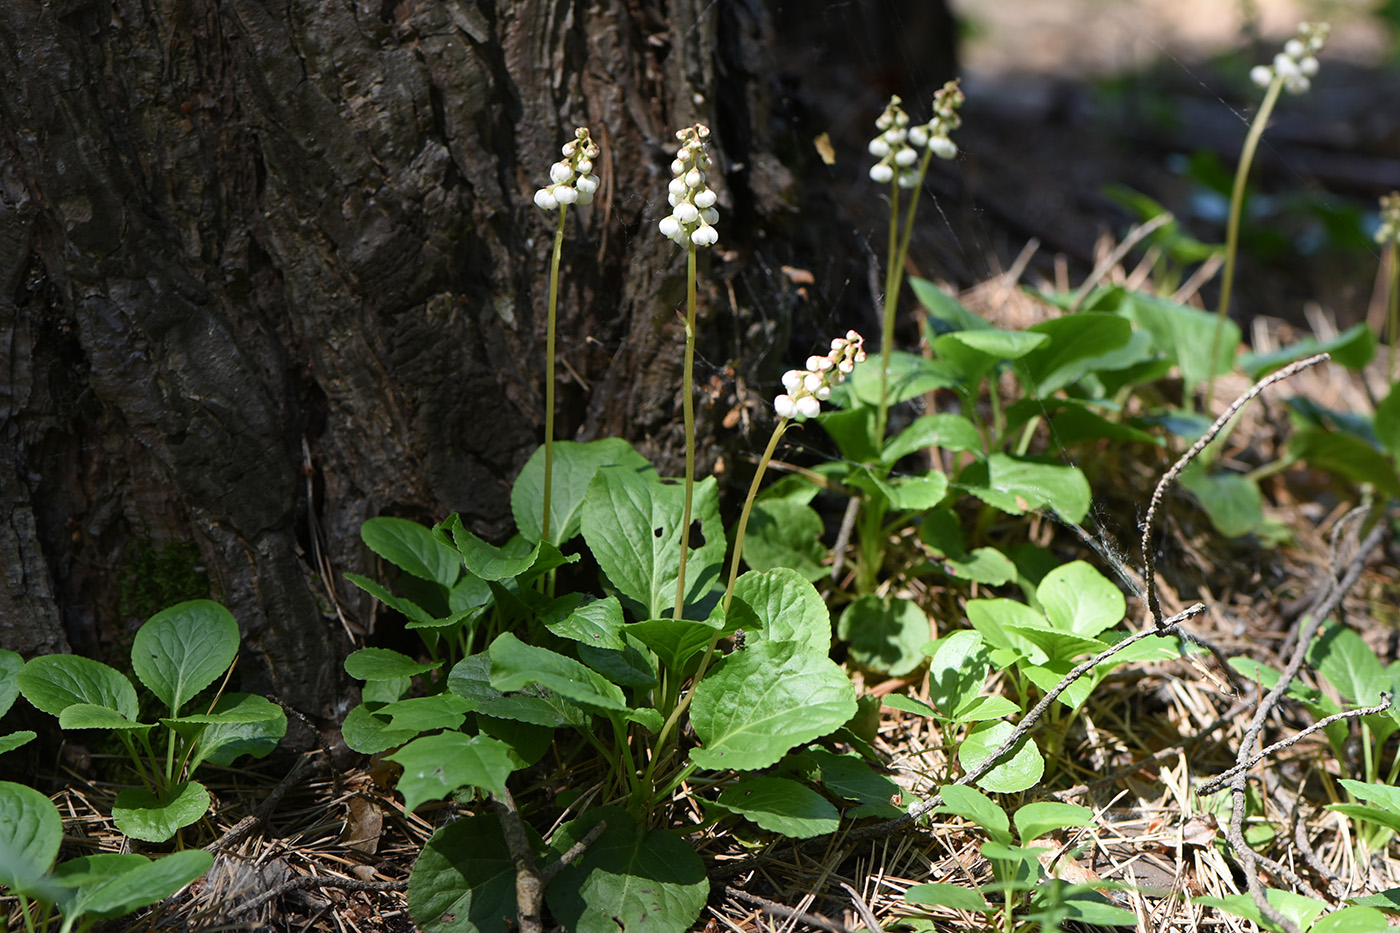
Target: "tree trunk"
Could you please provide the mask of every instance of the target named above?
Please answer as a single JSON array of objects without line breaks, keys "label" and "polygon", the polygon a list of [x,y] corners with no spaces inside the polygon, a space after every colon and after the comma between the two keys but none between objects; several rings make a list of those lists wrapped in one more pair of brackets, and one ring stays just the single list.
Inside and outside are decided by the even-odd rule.
[{"label": "tree trunk", "polygon": [[[0,394],[5,456],[0,463],[0,643],[26,654],[67,650],[120,660],[149,599],[201,578],[169,544],[192,543],[211,588],[244,628],[243,689],[272,692],[307,713],[335,717],[347,630],[372,627],[371,601],[342,581],[345,570],[376,575],[357,530],[368,517],[391,513],[431,522],[455,510],[480,534],[499,539],[510,531],[509,483],[541,437],[545,285],[553,222],[530,199],[576,125],[588,125],[603,148],[600,193],[591,207],[569,211],[561,302],[560,437],[626,436],[669,469],[676,446],[684,256],[657,232],[676,128],[701,120],[715,127],[722,248],[742,248],[792,220],[793,176],[774,154],[770,14],[758,0],[498,0],[153,0],[0,3],[0,332],[7,344]],[[763,362],[747,345],[784,350],[793,295],[776,288],[776,305],[734,320],[705,311],[709,359]],[[700,411],[713,426],[735,388],[723,378]]]}]

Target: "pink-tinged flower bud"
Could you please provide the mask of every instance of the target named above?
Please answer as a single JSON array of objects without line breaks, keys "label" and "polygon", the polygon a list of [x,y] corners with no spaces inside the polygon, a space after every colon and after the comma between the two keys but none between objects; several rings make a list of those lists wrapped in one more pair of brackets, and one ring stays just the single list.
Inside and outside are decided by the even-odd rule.
[{"label": "pink-tinged flower bud", "polygon": [[702,209],[711,207],[716,203],[717,197],[715,193],[712,189],[706,188],[696,192],[693,202],[696,206]]},{"label": "pink-tinged flower bud", "polygon": [[677,220],[684,224],[689,224],[695,222],[699,217],[699,212],[694,205],[687,202],[676,204],[674,214]]},{"label": "pink-tinged flower bud", "polygon": [[534,202],[541,208],[547,210],[553,210],[558,208],[558,202],[552,191],[547,188],[542,188],[537,190],[534,196]]},{"label": "pink-tinged flower bud", "polygon": [[596,192],[599,182],[598,176],[588,174],[582,176],[576,180],[575,187],[581,195],[586,193],[590,195]]},{"label": "pink-tinged flower bud", "polygon": [[783,374],[781,381],[789,393],[797,391],[798,387],[802,385],[803,379],[803,373],[799,370],[789,370]]},{"label": "pink-tinged flower bud", "polygon": [[815,397],[821,401],[825,401],[829,399],[832,393],[831,387],[824,385],[814,391]]},{"label": "pink-tinged flower bud", "polygon": [[823,358],[815,355],[807,357],[805,369],[808,371],[816,371],[818,367],[819,361]]},{"label": "pink-tinged flower bud", "polygon": [[692,169],[684,176],[684,181],[688,188],[698,188],[704,179],[698,169]]},{"label": "pink-tinged flower bud", "polygon": [[842,360],[837,367],[840,372],[845,375],[849,375],[854,369],[854,362],[850,360]]},{"label": "pink-tinged flower bud", "polygon": [[820,412],[820,403],[817,398],[810,396],[806,396],[795,401],[796,409],[798,414],[806,418],[815,418]]},{"label": "pink-tinged flower bud", "polygon": [[820,373],[810,372],[803,378],[803,387],[810,393],[814,393],[825,383]]},{"label": "pink-tinged flower bud", "polygon": [[672,215],[668,215],[659,222],[658,226],[661,233],[668,238],[673,238],[681,231],[681,227],[676,217]]},{"label": "pink-tinged flower bud", "polygon": [[551,180],[558,185],[568,181],[572,178],[574,173],[572,168],[566,162],[559,162],[552,165],[550,171]]},{"label": "pink-tinged flower bud", "polygon": [[576,167],[578,172],[581,174],[586,175],[591,173],[593,167],[592,162],[587,159],[583,159],[578,162]]},{"label": "pink-tinged flower bud", "polygon": [[672,162],[670,167],[673,175],[678,176],[682,176],[686,171],[686,163],[678,159]]},{"label": "pink-tinged flower bud", "polygon": [[777,396],[774,400],[774,407],[777,414],[782,418],[788,419],[794,417],[797,413],[797,408],[796,404],[792,398],[785,394]]}]

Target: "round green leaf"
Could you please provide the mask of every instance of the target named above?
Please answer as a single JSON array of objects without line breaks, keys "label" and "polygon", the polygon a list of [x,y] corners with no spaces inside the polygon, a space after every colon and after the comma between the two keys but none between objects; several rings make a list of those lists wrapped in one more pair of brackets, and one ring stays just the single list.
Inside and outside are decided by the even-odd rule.
[{"label": "round green leaf", "polygon": [[912,601],[896,598],[886,600],[873,594],[861,597],[848,605],[841,615],[838,628],[838,636],[851,642],[850,658],[861,667],[899,677],[912,672],[925,660],[920,648],[929,641],[930,633],[929,621],[924,612]]},{"label": "round green leaf", "polygon": [[144,788],[130,788],[120,792],[113,803],[112,814],[117,828],[130,837],[153,843],[163,842],[169,839],[181,828],[197,821],[210,809],[210,796],[203,785],[193,780],[174,785],[164,796],[159,796]]},{"label": "round green leaf", "polygon": [[820,539],[825,525],[817,512],[804,502],[795,499],[781,498],[754,502],[745,539],[743,560],[750,568],[761,571],[779,568],[790,568],[809,581],[820,579],[828,570],[821,565],[828,554]]},{"label": "round green leaf", "polygon": [[440,662],[420,663],[402,653],[388,649],[370,647],[357,650],[346,657],[344,664],[345,670],[350,676],[363,681],[384,681],[424,674],[440,667]]},{"label": "round green leaf", "polygon": [[[411,873],[408,890],[409,911],[414,923],[425,933],[505,933],[514,927],[516,918],[515,867],[501,833],[500,824],[495,815],[478,815],[458,820],[435,833],[425,845]],[[544,849],[527,825],[527,831],[537,852]]]},{"label": "round green leaf", "polygon": [[967,819],[985,830],[993,841],[1009,844],[1012,840],[1009,821],[1004,810],[989,798],[974,788],[963,785],[944,785],[939,791],[944,804],[935,811],[950,813]]},{"label": "round green leaf", "polygon": [[85,703],[110,708],[133,722],[138,718],[138,702],[135,689],[127,678],[109,666],[97,661],[74,655],[47,655],[31,659],[18,674],[19,688],[27,700],[38,709],[56,717],[70,705]]},{"label": "round green leaf", "polygon": [[240,641],[237,623],[227,609],[211,600],[195,600],[182,603],[158,613],[146,622],[137,633],[132,643],[132,667],[138,677],[177,717],[185,702],[225,673],[237,654]]},{"label": "round green leaf", "polygon": [[26,891],[49,870],[57,856],[62,838],[62,820],[56,806],[38,790],[17,783],[0,781],[0,887]]},{"label": "round green leaf", "polygon": [[690,929],[705,904],[709,888],[703,862],[691,847],[672,831],[640,827],[621,808],[603,807],[594,809],[561,828],[551,844],[556,851],[565,851],[602,819],[608,827],[579,860],[563,870],[545,891],[550,911],[565,928],[576,933],[618,933],[621,929],[654,933],[684,933]]},{"label": "round green leaf", "polygon": [[419,735],[418,729],[391,729],[387,720],[376,717],[365,705],[361,704],[351,709],[342,724],[341,731],[343,739],[348,747],[362,754],[374,754],[402,745]]},{"label": "round green leaf", "polygon": [[[987,791],[999,793],[1014,793],[1028,789],[1038,783],[1044,773],[1045,763],[1033,740],[1027,737],[1011,755],[977,782],[977,786]],[[974,727],[958,750],[959,761],[965,771],[969,771],[981,764],[1013,732],[1013,725],[1005,722],[987,722]]]},{"label": "round green leaf", "polygon": [[758,777],[739,781],[719,795],[718,804],[743,816],[764,829],[793,838],[807,838],[833,832],[839,827],[839,812],[826,798],[799,782],[781,777]]},{"label": "round green leaf", "polygon": [[1051,801],[1023,804],[1014,814],[1014,820],[1021,842],[1027,844],[1049,832],[1064,828],[1092,825],[1094,815],[1092,810],[1081,806]]},{"label": "round green leaf", "polygon": [[820,595],[812,585],[797,572],[783,567],[768,571],[744,573],[735,583],[734,598],[750,608],[763,625],[762,632],[757,634],[764,640],[776,642],[789,641],[804,645],[816,656],[825,658],[830,650],[831,638],[830,613]]},{"label": "round green leaf", "polygon": [[[602,466],[622,466],[640,475],[655,474],[651,464],[622,438],[606,438],[590,442],[555,441],[551,485],[550,542],[560,546],[580,533],[580,511],[590,483]],[[511,507],[519,532],[531,541],[540,541],[543,511],[544,448],[540,447],[533,453],[511,489]]]},{"label": "round green leaf", "polygon": [[732,654],[721,661],[695,690],[691,722],[704,747],[691,750],[691,758],[700,768],[750,770],[771,766],[792,748],[839,729],[856,713],[857,705],[853,687],[843,670],[824,656],[819,658],[792,642],[763,642]]},{"label": "round green leaf", "polygon": [[1126,612],[1126,603],[1121,590],[1085,561],[1074,561],[1051,570],[1043,579],[1035,593],[1054,628],[1091,638],[1121,622]]}]

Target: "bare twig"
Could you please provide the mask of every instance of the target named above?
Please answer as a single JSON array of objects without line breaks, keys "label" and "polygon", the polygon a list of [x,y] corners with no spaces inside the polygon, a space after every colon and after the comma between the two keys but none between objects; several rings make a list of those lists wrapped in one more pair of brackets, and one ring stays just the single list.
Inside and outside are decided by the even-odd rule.
[{"label": "bare twig", "polygon": [[1143,525],[1141,547],[1144,563],[1144,579],[1149,611],[1159,630],[1164,625],[1155,585],[1155,554],[1152,548],[1152,537],[1157,512],[1169,488],[1175,483],[1186,466],[1193,460],[1222,432],[1226,425],[1242,407],[1271,385],[1330,358],[1330,354],[1322,353],[1293,363],[1260,380],[1232,403],[1210,427],[1162,477],[1153,493]]},{"label": "bare twig", "polygon": [[866,901],[854,887],[844,881],[839,884],[851,897],[857,912],[868,929],[874,933],[882,933],[883,929]]},{"label": "bare twig", "polygon": [[1137,243],[1159,228],[1175,219],[1171,212],[1163,212],[1131,230],[1105,260],[1099,263],[1075,293],[1068,312],[1073,313],[1077,311],[1095,284],[1117,265]]},{"label": "bare twig", "polygon": [[1211,779],[1197,789],[1198,795],[1205,796],[1221,790],[1225,784],[1239,772],[1248,770],[1262,760],[1279,751],[1295,744],[1310,735],[1338,721],[1362,717],[1388,710],[1392,702],[1392,695],[1385,691],[1381,696],[1382,702],[1375,706],[1350,710],[1331,715],[1314,723],[1300,732],[1267,747],[1245,761],[1241,762]]},{"label": "bare twig", "polygon": [[289,790],[301,780],[309,764],[309,758],[303,755],[295,763],[292,768],[255,809],[253,813],[245,817],[204,849],[209,852],[216,855],[240,843],[264,824]]},{"label": "bare twig", "polygon": [[520,933],[543,933],[543,901],[545,889],[550,881],[565,867],[578,858],[605,830],[607,822],[601,820],[596,824],[555,863],[542,870],[539,868],[516,803],[507,788],[500,794],[492,793],[491,798],[501,824],[504,838],[516,871],[516,888],[517,920]]},{"label": "bare twig", "polygon": [[798,910],[727,885],[724,893],[730,897],[752,904],[768,915],[784,920],[793,920],[834,933],[854,933],[849,928],[822,915]]}]

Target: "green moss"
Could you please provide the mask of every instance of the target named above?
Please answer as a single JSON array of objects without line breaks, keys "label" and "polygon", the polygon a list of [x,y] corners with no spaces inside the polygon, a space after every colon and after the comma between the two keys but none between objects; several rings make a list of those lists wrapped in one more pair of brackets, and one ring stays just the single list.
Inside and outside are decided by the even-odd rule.
[{"label": "green moss", "polygon": [[188,541],[172,541],[158,546],[148,539],[135,541],[128,549],[119,590],[120,611],[125,616],[145,619],[170,606],[183,601],[210,597],[210,587],[208,577],[200,565],[198,548]]}]

